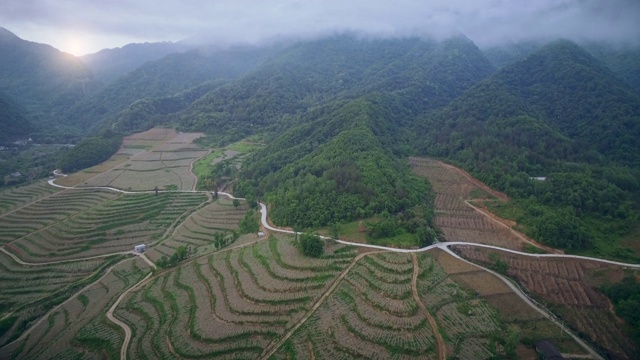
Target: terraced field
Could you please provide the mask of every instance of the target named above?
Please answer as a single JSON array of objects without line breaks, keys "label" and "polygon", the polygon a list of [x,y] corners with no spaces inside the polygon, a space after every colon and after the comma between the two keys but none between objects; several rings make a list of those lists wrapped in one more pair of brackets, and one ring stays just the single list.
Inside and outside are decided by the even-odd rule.
[{"label": "terraced field", "polygon": [[278,359],[295,358],[339,359],[344,358],[436,358],[435,337],[426,318],[412,296],[411,284],[413,269],[411,255],[384,253],[367,255],[353,268],[335,291],[287,342],[274,357]]},{"label": "terraced field", "polygon": [[81,183],[80,186],[87,187],[113,187],[119,189],[133,191],[149,191],[157,188],[162,189],[191,190],[195,189],[197,179],[190,171],[191,164],[197,159],[208,154],[208,150],[199,149],[192,141],[203,135],[198,133],[177,133],[164,129],[155,129],[155,132],[145,133],[132,137],[125,138],[119,153],[130,156],[129,160],[112,169]]},{"label": "terraced field", "polygon": [[53,311],[42,321],[35,326],[27,336],[9,346],[0,349],[0,358],[6,358],[10,355],[14,359],[74,359],[81,358],[85,359],[118,358],[123,336],[121,329],[106,318],[106,311],[115,301],[119,294],[142,279],[149,270],[148,265],[140,259],[130,259],[116,265],[112,271]]},{"label": "terraced field", "polygon": [[[116,193],[104,191],[91,192],[79,190],[68,190],[60,194],[68,198],[60,200],[61,213],[51,212],[51,206],[43,206],[42,217],[29,216],[27,221],[20,223],[14,222],[4,225],[13,235],[7,248],[24,260],[30,262],[46,262],[73,259],[129,251],[138,243],[152,243],[160,238],[178,217],[203,203],[208,198],[203,194],[185,194],[165,193],[157,195],[151,194],[130,194],[120,195]],[[90,199],[100,199],[94,203],[78,200],[76,193]],[[72,205],[75,200],[80,205],[73,215],[67,213],[75,209]],[[52,202],[58,200],[52,197],[40,202]],[[17,212],[6,217],[26,216]],[[35,213],[31,208],[23,208],[20,212],[30,210]]]},{"label": "terraced field", "polygon": [[62,190],[61,189],[49,186],[46,182],[43,181],[25,186],[6,189],[0,192],[0,216],[21,207],[29,204],[41,199],[52,195]]},{"label": "terraced field", "polygon": [[[149,253],[149,257],[156,260],[163,255],[169,256],[174,253],[179,246],[184,246],[190,248],[192,252],[197,252],[200,248],[207,247],[208,250],[216,250],[229,244],[216,244],[215,239],[216,234],[221,234],[226,237],[232,236],[232,232],[239,231],[239,224],[249,207],[243,200],[239,206],[234,206],[230,203],[219,198],[215,202],[201,208],[186,219],[176,230],[170,237],[158,245]],[[255,237],[255,233],[250,235]]]},{"label": "terraced field", "polygon": [[467,205],[464,201],[474,198],[497,199],[506,197],[502,194],[497,193],[473,180],[471,177],[452,167],[435,160],[423,158],[410,158],[409,162],[414,173],[429,180],[436,195],[435,204],[436,215],[434,219],[435,224],[443,233],[446,241],[458,241],[479,243],[493,245],[516,250],[522,250],[525,243],[509,229],[499,224]]},{"label": "terraced field", "polygon": [[600,283],[609,279],[622,279],[625,271],[618,266],[592,261],[561,259],[548,259],[525,256],[494,250],[471,247],[456,246],[457,251],[468,259],[481,264],[490,265],[494,262],[489,256],[493,253],[506,263],[508,274],[519,282],[522,287],[561,316],[568,325],[601,346],[616,358],[625,359],[633,359],[638,350],[622,330],[625,325],[611,313],[608,299],[595,289],[594,283]]},{"label": "terraced field", "polygon": [[113,192],[103,191],[64,190],[57,192],[52,195],[34,201],[11,212],[0,215],[0,244],[11,244],[12,249],[17,250],[13,243],[17,242],[29,235],[63,221],[72,217],[80,215],[84,212],[110,200],[116,199],[119,195]]},{"label": "terraced field", "polygon": [[[34,359],[119,358],[123,348],[130,359],[183,358],[339,358],[438,358],[485,359],[505,355],[504,341],[514,332],[526,341],[550,338],[562,352],[582,355],[586,352],[568,335],[527,304],[499,278],[440,249],[411,254],[351,247],[330,240],[322,258],[303,257],[293,236],[258,237],[255,233],[238,237],[239,224],[249,207],[243,200],[236,204],[225,196],[215,199],[207,192],[122,193],[100,189],[61,189],[39,183],[0,192],[0,246],[0,289],[0,358]],[[608,301],[595,291],[597,272],[611,270],[588,262],[542,261],[502,254],[510,272],[530,293],[538,295],[578,330],[586,333],[617,357],[631,358],[636,350],[623,340],[617,320],[605,317]],[[185,134],[166,129],[155,129],[126,138],[118,155],[100,172],[100,166],[68,182],[85,186],[107,186],[138,190],[160,188],[193,190],[196,181],[189,168],[194,160],[208,153],[192,143],[201,134]],[[436,196],[436,221],[448,240],[479,242],[521,250],[524,239],[467,204],[467,198],[503,198],[462,172],[432,159],[410,159],[415,172],[431,180]],[[171,255],[184,245],[188,259],[168,265],[174,267],[151,272],[152,261]],[[490,266],[492,258],[473,247],[457,248],[468,258]],[[138,242],[151,246],[144,256],[133,258],[129,253]],[[124,336],[128,325],[133,337]]]},{"label": "terraced field", "polygon": [[30,324],[34,320],[41,316],[54,306],[62,302],[75,292],[98,278],[103,271],[123,257],[121,256],[95,259],[77,262],[37,266],[26,266],[20,265],[4,253],[0,252],[0,313],[0,317],[4,332],[0,338],[0,346],[4,345],[21,334]]},{"label": "terraced field", "polygon": [[291,324],[299,320],[354,256],[353,250],[340,245],[333,245],[325,258],[311,260],[303,257],[292,247],[290,238],[273,238],[253,245],[220,252],[201,258],[155,277],[151,282],[129,294],[121,306],[117,310],[116,315],[127,322],[135,334],[128,350],[132,358],[173,358],[178,357],[257,358],[269,344],[277,340]]}]

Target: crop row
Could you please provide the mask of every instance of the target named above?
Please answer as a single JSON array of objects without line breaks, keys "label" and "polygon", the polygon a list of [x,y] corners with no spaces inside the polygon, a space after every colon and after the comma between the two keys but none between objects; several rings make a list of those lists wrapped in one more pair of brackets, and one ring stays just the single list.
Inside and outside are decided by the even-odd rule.
[{"label": "crop row", "polygon": [[341,268],[332,264],[345,264],[341,258],[319,259],[306,263],[306,268],[296,269],[295,264],[304,262],[296,249],[292,265],[289,257],[275,256],[273,250],[293,248],[289,239],[277,239],[270,241],[284,244],[271,246],[269,241],[263,241],[253,245],[217,253],[180,266],[166,273],[128,296],[116,312],[136,330],[129,350],[133,358],[192,357],[214,357],[219,358],[258,357],[268,345],[279,338],[289,326],[303,315],[337,275]]},{"label": "crop row", "polygon": [[205,201],[206,197],[201,194],[181,194],[165,193],[157,196],[149,194],[135,195],[124,195],[111,201],[106,202],[24,237],[13,244],[14,251],[22,258],[37,262],[44,258],[50,259],[68,259],[131,250],[136,243],[148,243],[157,238],[183,213]]},{"label": "crop row", "polygon": [[276,358],[298,357],[303,358],[351,358],[355,357],[376,358],[398,358],[435,357],[435,339],[428,322],[411,295],[411,277],[413,264],[410,256],[406,254],[373,254],[364,258],[352,269],[337,289],[278,352]]},{"label": "crop row", "polygon": [[11,242],[65,219],[83,212],[111,199],[117,198],[118,195],[111,192],[98,191],[94,192],[67,190],[28,205],[13,212],[0,217],[0,227],[3,231],[0,234],[0,243],[6,243]]},{"label": "crop row", "polygon": [[74,263],[59,264],[43,266],[23,266],[11,264],[11,260],[2,256],[2,268],[3,286],[1,290],[3,314],[9,330],[0,337],[0,344],[5,344],[18,336],[31,325],[33,320],[41,316],[51,308],[61,303],[69,296],[100,277],[103,271],[121,259],[121,257],[114,257]]},{"label": "crop row", "polygon": [[53,312],[43,321],[34,328],[27,338],[1,351],[14,351],[13,357],[19,359],[48,359],[55,358],[65,359],[80,355],[84,358],[91,357],[102,357],[117,358],[123,338],[120,328],[106,318],[106,312],[122,291],[140,281],[149,267],[140,259],[133,259],[121,263],[114,267],[113,271],[71,299]]},{"label": "crop row", "polygon": [[608,307],[608,301],[605,296],[596,291],[585,279],[585,275],[593,271],[603,269],[608,266],[590,261],[550,259],[524,256],[497,251],[490,252],[485,249],[466,247],[459,247],[460,251],[467,259],[490,265],[495,261],[489,257],[493,253],[505,262],[508,274],[514,277],[530,292],[536,294],[551,303],[604,308]]},{"label": "crop row", "polygon": [[17,208],[34,202],[47,196],[49,196],[61,190],[51,186],[44,182],[38,182],[29,185],[10,188],[0,192],[0,215],[13,210]]}]

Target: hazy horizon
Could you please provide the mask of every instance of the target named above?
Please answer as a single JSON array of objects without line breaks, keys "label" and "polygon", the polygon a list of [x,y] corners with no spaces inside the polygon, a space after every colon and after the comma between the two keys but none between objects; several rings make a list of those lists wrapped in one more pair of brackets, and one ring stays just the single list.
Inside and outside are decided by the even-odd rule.
[{"label": "hazy horizon", "polygon": [[502,0],[459,1],[454,4],[447,0],[430,1],[428,5],[418,0],[387,1],[383,0],[342,2],[334,0],[299,1],[295,0],[262,2],[253,0],[208,2],[199,0],[188,3],[160,3],[143,0],[134,3],[120,0],[97,4],[76,2],[69,0],[5,0],[0,6],[0,25],[25,40],[47,44],[74,55],[85,55],[109,48],[121,47],[131,43],[190,40],[217,44],[256,43],[279,37],[310,38],[333,33],[350,31],[380,37],[424,36],[440,39],[462,32],[482,48],[509,42],[563,38],[580,42],[589,41],[606,41],[637,44],[640,40],[640,1],[628,0],[599,1],[595,0],[546,0],[524,3]]}]

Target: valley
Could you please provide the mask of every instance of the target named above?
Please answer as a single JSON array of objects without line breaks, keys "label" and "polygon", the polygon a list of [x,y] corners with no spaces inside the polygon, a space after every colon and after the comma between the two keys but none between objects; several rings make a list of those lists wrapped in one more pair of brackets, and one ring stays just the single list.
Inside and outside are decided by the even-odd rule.
[{"label": "valley", "polygon": [[637,75],[640,63],[638,45],[549,38],[535,42],[482,44],[457,31],[447,36],[382,36],[341,31],[310,37],[279,38],[257,43],[146,43],[75,57],[43,44],[29,42],[0,27],[0,359],[348,359],[352,358],[409,359],[533,359],[558,353],[569,359],[633,359],[640,350],[640,155],[640,97]]},{"label": "valley", "polygon": [[[16,302],[4,309],[3,322],[13,321],[2,339],[0,358],[72,358],[89,354],[128,358],[222,357],[227,358],[319,358],[352,357],[486,358],[500,350],[526,357],[536,352],[523,344],[541,339],[551,340],[565,356],[601,358],[591,345],[596,344],[617,357],[632,357],[634,347],[611,321],[608,300],[583,278],[618,279],[634,265],[575,259],[568,263],[554,254],[526,254],[528,240],[469,204],[472,199],[504,201],[504,196],[450,165],[428,158],[410,158],[413,171],[431,182],[435,196],[435,222],[445,241],[419,249],[409,250],[351,242],[349,238],[328,239],[324,256],[314,260],[301,255],[292,232],[270,225],[266,206],[260,203],[264,236],[235,235],[245,213],[252,210],[244,198],[236,205],[226,192],[195,191],[192,182],[185,188],[160,186],[157,195],[148,181],[139,186],[103,181],[135,161],[136,167],[158,171],[173,167],[173,160],[159,160],[168,152],[197,153],[189,163],[210,153],[192,146],[197,135],[156,129],[124,138],[122,147],[106,165],[75,174],[2,192],[3,215],[2,278],[17,285],[3,288],[2,298]],[[169,268],[156,268],[159,258],[171,256],[180,246],[188,248],[187,257]],[[146,243],[150,250],[133,257],[133,244]],[[494,272],[496,260],[507,263],[501,274]],[[16,299],[17,289],[29,289],[24,298]],[[608,338],[598,338],[601,327],[607,328]],[[587,334],[588,344],[574,334]],[[226,234],[221,242],[215,234]],[[597,313],[601,321],[590,321]]]}]

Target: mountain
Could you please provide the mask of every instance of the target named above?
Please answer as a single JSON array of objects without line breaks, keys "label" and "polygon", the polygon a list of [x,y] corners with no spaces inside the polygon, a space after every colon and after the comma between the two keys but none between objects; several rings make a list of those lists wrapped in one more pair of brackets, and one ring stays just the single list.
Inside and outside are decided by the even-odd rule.
[{"label": "mountain", "polygon": [[234,191],[250,198],[260,197],[266,199],[271,206],[271,217],[276,223],[297,228],[313,228],[385,214],[402,214],[403,222],[399,220],[394,224],[407,230],[410,245],[419,245],[428,240],[426,234],[431,233],[431,214],[428,209],[429,187],[424,181],[411,173],[407,165],[397,159],[388,148],[393,148],[403,112],[396,96],[376,95],[332,103],[309,114],[310,119],[302,125],[292,128],[248,159],[243,167],[240,181],[234,185]]},{"label": "mountain", "polygon": [[0,93],[0,129],[3,129],[0,133],[0,144],[3,143],[27,138],[33,129],[30,123],[24,114],[24,110],[12,101],[4,94]]},{"label": "mountain", "polygon": [[49,119],[61,113],[95,90],[98,85],[89,69],[72,55],[61,52],[51,46],[22,40],[6,29],[0,28],[0,89],[12,98],[27,111],[29,117],[35,120],[33,125],[42,131],[49,125]]},{"label": "mountain", "polygon": [[[588,42],[580,45],[580,46],[607,67],[622,80],[640,93],[640,47],[631,45],[619,45],[601,42]],[[501,45],[483,49],[483,53],[492,64],[498,68],[507,66],[524,59],[540,49],[545,45],[544,43],[528,41]]]},{"label": "mountain", "polygon": [[97,80],[105,84],[110,84],[118,78],[136,69],[145,63],[151,61],[156,61],[170,54],[188,51],[194,47],[182,43],[164,42],[158,42],[156,43],[139,43],[129,44],[119,48],[109,49],[105,49],[93,54],[81,56],[80,59],[92,72]]},{"label": "mountain", "polygon": [[621,79],[626,82],[640,94],[640,47],[628,45],[624,46],[620,45],[616,46],[604,43],[589,43],[584,45],[585,49],[602,62]]},{"label": "mountain", "polygon": [[251,70],[263,61],[269,49],[254,47],[234,47],[221,50],[214,48],[201,48],[182,53],[171,54],[159,60],[149,62],[119,78],[115,81],[98,92],[69,108],[65,115],[65,121],[75,126],[85,129],[90,129],[107,117],[113,116],[140,99],[166,97],[213,80],[223,80],[228,81],[238,77]]},{"label": "mountain", "polygon": [[529,41],[504,44],[483,49],[483,52],[487,59],[497,68],[502,68],[524,59],[531,54],[543,47],[544,43]]},{"label": "mountain", "polygon": [[468,87],[492,73],[494,69],[474,44],[467,39],[459,38],[442,43],[418,39],[362,40],[346,34],[309,42],[302,42],[281,51],[251,73],[212,92],[197,101],[178,117],[182,128],[224,134],[230,139],[239,139],[255,132],[269,129],[276,133],[283,131],[299,121],[302,115],[320,105],[343,99],[352,99],[376,92],[383,92],[400,96],[408,113],[407,120],[425,111],[442,107]]},{"label": "mountain", "polygon": [[[523,115],[535,123],[539,128],[559,139],[570,139],[581,147],[584,155],[590,149],[604,155],[608,160],[628,165],[640,166],[640,153],[633,150],[640,148],[640,97],[608,69],[577,45],[567,41],[557,41],[545,47],[521,61],[504,68],[466,93],[447,107],[440,117],[443,124],[435,138],[450,139],[453,131],[460,132],[456,135],[468,142],[478,138],[474,131],[486,133],[487,126]],[[569,160],[569,153],[562,157]]]},{"label": "mountain", "polygon": [[[547,45],[524,59],[504,68],[467,91],[439,113],[424,118],[419,133],[424,139],[420,152],[445,158],[458,163],[486,182],[521,200],[519,213],[529,214],[520,221],[527,225],[531,236],[552,246],[577,249],[594,247],[603,253],[607,253],[607,242],[612,236],[626,233],[636,224],[638,213],[637,195],[640,190],[640,96],[600,62],[574,43],[561,40]],[[547,177],[546,181],[535,181],[530,177]]]}]

